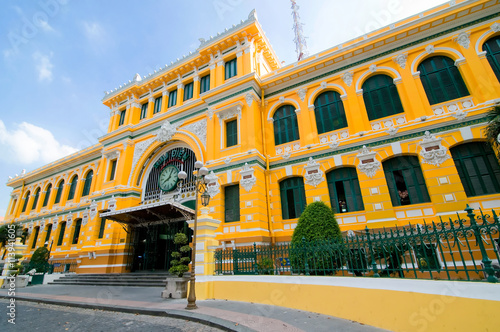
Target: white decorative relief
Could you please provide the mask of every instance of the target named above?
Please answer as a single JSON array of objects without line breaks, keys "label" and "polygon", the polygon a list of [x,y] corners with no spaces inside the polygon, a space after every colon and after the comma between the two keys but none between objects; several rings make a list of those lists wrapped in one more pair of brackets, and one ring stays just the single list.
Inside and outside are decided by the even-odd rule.
[{"label": "white decorative relief", "polygon": [[175,125],[171,124],[168,120],[165,120],[158,132],[156,136],[156,140],[163,143],[164,142],[170,141],[172,138],[176,133],[179,127],[179,125]]},{"label": "white decorative relief", "polygon": [[320,141],[320,144],[327,144],[332,148],[334,149],[338,147],[341,141],[346,139],[349,138],[349,134],[348,130],[341,130],[343,131],[339,131],[332,133],[334,134],[326,134],[322,135],[319,137]]},{"label": "white decorative relief", "polygon": [[116,203],[117,201],[113,194],[112,197],[109,201],[108,199],[107,209],[111,211],[115,211],[116,209]]},{"label": "white decorative relief", "polygon": [[66,226],[67,228],[71,227],[73,220],[73,216],[72,214],[68,214],[66,218],[67,219],[66,222]]},{"label": "white decorative relief", "polygon": [[34,225],[33,222],[30,222],[28,225],[28,234],[31,234],[33,230]]},{"label": "white decorative relief", "polygon": [[360,171],[366,174],[370,178],[374,176],[379,168],[380,168],[381,164],[376,158],[376,152],[371,151],[364,145],[357,157],[360,161],[357,167]]},{"label": "white decorative relief", "polygon": [[430,54],[434,53],[435,49],[433,45],[428,45],[425,49],[428,54]]},{"label": "white decorative relief", "polygon": [[237,107],[232,107],[226,110],[217,113],[217,117],[221,120],[226,120],[230,119],[234,117],[238,117],[238,119],[241,119],[242,110],[241,106],[238,105]]},{"label": "white decorative relief", "polygon": [[320,83],[320,87],[323,89],[326,89],[327,85],[328,84],[324,81]]},{"label": "white decorative relief", "polygon": [[52,225],[53,225],[52,229],[55,230],[57,229],[59,220],[58,215],[56,214],[52,221]]},{"label": "white decorative relief", "polygon": [[377,68],[376,64],[373,64],[369,66],[369,71],[373,73],[374,72],[378,69]]},{"label": "white decorative relief", "polygon": [[284,102],[285,98],[284,96],[280,96],[279,98],[279,102],[282,103]]},{"label": "white decorative relief", "polygon": [[146,150],[156,141],[157,137],[153,137],[143,141],[136,144],[135,143],[134,153],[133,157],[131,170],[128,182],[130,183],[132,175],[136,165]]},{"label": "white decorative relief", "polygon": [[301,88],[297,91],[297,93],[298,95],[302,102],[303,101],[304,101],[306,96],[307,90],[308,89],[303,87]]},{"label": "white decorative relief", "polygon": [[342,79],[346,85],[350,87],[353,81],[353,73],[351,72],[347,72],[342,75]]},{"label": "white decorative relief", "polygon": [[207,114],[210,120],[211,119],[213,118],[214,110],[210,107],[209,106],[207,110]]},{"label": "white decorative relief", "polygon": [[207,192],[210,196],[212,198],[217,195],[220,191],[220,187],[219,180],[217,174],[216,176],[212,170],[205,178],[207,187]]},{"label": "white decorative relief", "polygon": [[207,134],[207,122],[206,118],[196,122],[188,125],[182,128],[192,133],[199,138],[205,148],[206,148]]},{"label": "white decorative relief", "polygon": [[397,126],[403,125],[403,124],[407,123],[405,116],[395,116],[397,117],[389,118],[384,119],[386,120],[380,121],[372,121],[371,124],[372,130],[376,131],[383,130],[387,130],[389,129],[392,131],[390,132],[394,132],[394,129],[390,129]]},{"label": "white decorative relief", "polygon": [[87,223],[89,219],[89,213],[88,209],[84,211],[82,215],[82,225],[83,227],[86,226]]},{"label": "white decorative relief", "polygon": [[436,166],[440,166],[443,162],[450,158],[447,152],[447,148],[441,144],[442,138],[438,138],[436,137],[428,131],[426,131],[422,141],[418,143],[421,148],[420,155],[425,163]]},{"label": "white decorative relief", "polygon": [[97,204],[94,199],[90,205],[90,209],[89,213],[90,219],[94,219],[96,217],[97,213]]},{"label": "white decorative relief", "polygon": [[320,164],[315,161],[312,157],[310,157],[307,163],[304,167],[305,173],[305,183],[315,187],[325,179],[323,177],[324,173],[320,168]]},{"label": "white decorative relief", "polygon": [[470,44],[470,33],[466,32],[461,32],[455,39],[454,37],[454,41],[467,50]]},{"label": "white decorative relief", "polygon": [[245,163],[245,164],[240,172],[241,177],[240,184],[247,192],[250,192],[257,180],[254,174],[254,169],[247,164],[249,163]]},{"label": "white decorative relief", "polygon": [[438,116],[450,114],[460,120],[464,118],[467,114],[466,110],[471,108],[475,106],[472,100],[472,98],[468,97],[454,102],[450,104],[443,104],[432,107],[433,113]]},{"label": "white decorative relief", "polygon": [[400,54],[393,58],[393,61],[397,64],[403,69],[405,68],[407,60],[407,54]]},{"label": "white decorative relief", "polygon": [[281,156],[285,159],[291,158],[290,157],[293,151],[301,150],[299,149],[301,148],[299,143],[295,143],[295,144],[282,145],[276,148],[275,150],[277,155],[283,155]]},{"label": "white decorative relief", "polygon": [[254,98],[253,98],[252,94],[248,93],[245,96],[245,98],[246,102],[249,107],[252,105],[253,101]]},{"label": "white decorative relief", "polygon": [[492,28],[490,29],[494,32],[500,32],[500,24],[498,23],[493,23],[490,28]]}]

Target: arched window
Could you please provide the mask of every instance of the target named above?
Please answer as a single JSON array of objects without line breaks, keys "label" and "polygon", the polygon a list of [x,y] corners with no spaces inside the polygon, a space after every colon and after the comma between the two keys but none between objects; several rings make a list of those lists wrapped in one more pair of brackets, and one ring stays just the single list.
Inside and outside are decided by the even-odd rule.
[{"label": "arched window", "polygon": [[49,184],[47,187],[43,203],[42,207],[46,207],[48,203],[50,196],[50,195],[52,188],[52,184]]},{"label": "arched window", "polygon": [[318,133],[319,134],[347,127],[347,123],[343,103],[338,92],[332,91],[328,91],[320,94],[314,101],[316,121]]},{"label": "arched window", "polygon": [[383,162],[383,167],[393,206],[397,206],[430,202],[430,198],[426,186],[419,162],[418,157],[414,156],[403,156],[392,158]]},{"label": "arched window", "polygon": [[63,242],[64,235],[66,227],[66,222],[62,222],[60,226],[60,230],[58,239],[57,244],[57,246],[60,246]]},{"label": "arched window", "polygon": [[31,247],[32,249],[35,248],[36,244],[38,239],[39,233],[40,228],[35,226],[33,239]]},{"label": "arched window", "polygon": [[82,219],[77,219],[75,223],[74,233],[73,235],[72,244],[77,244],[80,235],[81,225]]},{"label": "arched window", "polygon": [[40,188],[38,188],[35,192],[35,196],[33,201],[31,209],[33,210],[36,209],[37,205],[40,192]]},{"label": "arched window", "polygon": [[70,189],[69,191],[67,200],[71,200],[74,199],[76,188],[78,181],[78,177],[76,174],[72,179],[70,183]]},{"label": "arched window", "polygon": [[418,66],[418,70],[420,73],[420,78],[430,104],[432,105],[459,98],[464,97],[469,95],[468,90],[458,69],[455,65],[453,60],[444,56],[434,56],[425,60]]},{"label": "arched window", "polygon": [[500,36],[497,36],[490,39],[483,44],[482,51],[486,51],[486,55],[487,59],[495,74],[498,80],[500,81]]},{"label": "arched window", "polygon": [[500,193],[500,166],[492,148],[484,142],[472,142],[459,145],[450,149],[456,167],[461,181],[467,196],[470,197],[498,193]]},{"label": "arched window", "polygon": [[363,96],[369,120],[373,120],[404,112],[400,98],[396,87],[393,82],[392,78],[386,75],[379,74],[368,78],[363,84],[362,88],[363,92]]},{"label": "arched window", "polygon": [[47,242],[47,245],[50,239],[52,228],[52,224],[48,224],[46,227],[47,229],[44,243]]},{"label": "arched window", "polygon": [[82,197],[88,196],[90,192],[91,185],[93,176],[93,170],[90,170],[87,174],[85,178],[85,181],[82,193]]},{"label": "arched window", "polygon": [[25,196],[25,197],[22,210],[23,211],[20,211],[24,213],[26,210],[30,195],[30,191],[28,191]]},{"label": "arched window", "polygon": [[293,177],[284,180],[280,182],[280,188],[282,215],[282,219],[291,219],[298,218],[301,214],[306,206],[306,202],[304,186],[304,182],[302,177]]},{"label": "arched window", "polygon": [[331,205],[337,213],[341,213],[364,210],[364,206],[363,202],[356,169],[352,167],[344,167],[333,170],[327,173],[327,180],[330,197]]},{"label": "arched window", "polygon": [[56,198],[55,199],[54,204],[56,204],[60,203],[65,182],[64,180],[61,180],[57,188]]},{"label": "arched window", "polygon": [[275,145],[278,145],[297,140],[299,139],[299,134],[297,118],[296,114],[295,109],[292,105],[284,105],[279,108],[274,114],[273,119],[275,141]]}]

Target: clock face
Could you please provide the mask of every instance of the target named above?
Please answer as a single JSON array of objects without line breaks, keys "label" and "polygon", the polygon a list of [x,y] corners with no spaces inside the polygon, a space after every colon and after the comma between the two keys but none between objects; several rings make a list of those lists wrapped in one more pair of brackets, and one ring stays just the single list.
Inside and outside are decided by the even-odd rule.
[{"label": "clock face", "polygon": [[176,166],[174,165],[167,165],[161,172],[159,178],[159,187],[164,191],[169,191],[173,189],[174,189],[177,184],[178,180],[178,172],[179,172]]}]

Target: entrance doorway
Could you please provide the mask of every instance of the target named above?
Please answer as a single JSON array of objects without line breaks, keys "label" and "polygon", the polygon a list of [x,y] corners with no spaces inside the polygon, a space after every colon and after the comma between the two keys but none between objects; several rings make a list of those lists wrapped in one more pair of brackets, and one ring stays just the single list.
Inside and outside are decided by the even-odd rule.
[{"label": "entrance doorway", "polygon": [[135,227],[133,235],[133,261],[131,265],[131,271],[157,271],[168,270],[170,267],[170,261],[172,260],[171,253],[180,249],[172,242],[176,233],[182,232],[191,240],[193,232],[185,221],[181,221],[173,223],[147,226],[145,227]]}]

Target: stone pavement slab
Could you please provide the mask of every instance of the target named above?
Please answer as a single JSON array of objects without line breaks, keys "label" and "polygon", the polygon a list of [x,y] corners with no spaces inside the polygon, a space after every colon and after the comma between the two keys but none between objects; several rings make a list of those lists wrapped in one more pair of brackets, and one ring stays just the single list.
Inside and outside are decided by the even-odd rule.
[{"label": "stone pavement slab", "polygon": [[[159,287],[88,286],[60,285],[39,285],[16,289],[16,299],[88,308],[95,308],[113,311],[167,316],[192,320],[229,331],[259,331],[263,332],[292,331],[312,331],[316,332],[329,331],[365,332],[386,331],[381,329],[351,321],[330,316],[282,307],[242,302],[219,300],[197,300],[198,310],[185,310],[187,299],[162,299],[160,295],[163,288]],[[0,297],[8,298],[8,290],[0,290]]]}]

